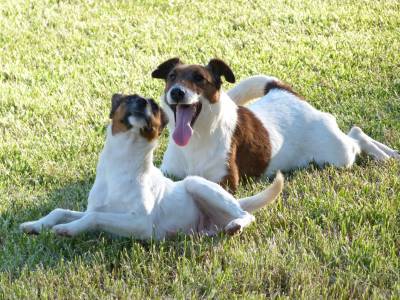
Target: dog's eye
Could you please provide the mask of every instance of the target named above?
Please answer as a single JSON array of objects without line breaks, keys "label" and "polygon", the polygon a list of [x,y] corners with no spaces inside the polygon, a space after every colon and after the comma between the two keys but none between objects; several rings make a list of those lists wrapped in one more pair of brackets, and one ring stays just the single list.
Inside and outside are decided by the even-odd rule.
[{"label": "dog's eye", "polygon": [[201,74],[197,73],[196,72],[193,76],[194,81],[197,82],[201,82],[205,79],[204,78]]},{"label": "dog's eye", "polygon": [[168,77],[170,81],[171,80],[175,80],[176,78],[176,74],[174,73],[170,73]]}]

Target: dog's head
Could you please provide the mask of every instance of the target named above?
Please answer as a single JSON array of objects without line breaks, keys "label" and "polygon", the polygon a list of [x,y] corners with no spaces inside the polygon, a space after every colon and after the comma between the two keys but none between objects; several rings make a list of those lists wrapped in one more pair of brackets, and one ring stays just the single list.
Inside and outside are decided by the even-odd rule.
[{"label": "dog's head", "polygon": [[210,60],[208,64],[204,66],[200,65],[188,65],[181,62],[179,58],[171,58],[160,65],[152,73],[152,77],[162,79],[166,81],[164,100],[173,112],[175,119],[175,129],[172,136],[177,145],[184,146],[188,143],[193,133],[193,128],[202,110],[205,105],[212,105],[218,102],[220,98],[220,91],[222,83],[222,76],[230,83],[235,83],[235,77],[229,66],[221,60],[217,59]]},{"label": "dog's head", "polygon": [[165,113],[153,99],[144,98],[136,94],[132,95],[114,94],[111,100],[111,108],[110,117],[112,120],[112,134],[115,135],[120,133],[129,131],[150,141],[157,139],[168,122],[168,119]]}]

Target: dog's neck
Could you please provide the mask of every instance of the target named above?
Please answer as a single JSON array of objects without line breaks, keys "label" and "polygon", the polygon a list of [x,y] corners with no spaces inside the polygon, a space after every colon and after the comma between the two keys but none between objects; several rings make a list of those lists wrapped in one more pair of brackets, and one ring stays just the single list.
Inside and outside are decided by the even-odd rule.
[{"label": "dog's neck", "polygon": [[[204,115],[199,117],[197,126],[195,131],[199,131],[194,133],[193,138],[203,140],[206,138],[214,139],[213,135],[214,136],[223,134],[224,135],[226,134],[231,135],[236,128],[237,116],[237,106],[225,92],[222,89],[220,92],[220,100],[216,103],[208,105],[202,108],[206,111],[204,111]],[[211,119],[209,118],[211,113]]]},{"label": "dog's neck", "polygon": [[107,130],[107,135],[104,150],[106,154],[112,161],[113,166],[120,169],[123,173],[127,171],[137,177],[146,174],[153,166],[153,152],[157,142],[151,142],[137,134],[135,134],[129,131],[120,133],[113,135],[111,129],[111,124]]}]

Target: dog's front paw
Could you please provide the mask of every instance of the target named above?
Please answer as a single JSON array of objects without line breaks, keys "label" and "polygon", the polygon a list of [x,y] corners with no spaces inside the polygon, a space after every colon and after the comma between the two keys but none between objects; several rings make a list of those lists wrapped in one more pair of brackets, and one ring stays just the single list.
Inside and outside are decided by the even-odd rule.
[{"label": "dog's front paw", "polygon": [[224,231],[227,234],[232,236],[233,235],[239,234],[242,232],[243,228],[243,227],[238,220],[239,219],[235,219],[230,222],[225,226]]},{"label": "dog's front paw", "polygon": [[204,229],[202,230],[198,233],[200,237],[201,236],[212,237],[216,236],[218,232],[217,230],[208,229]]},{"label": "dog's front paw", "polygon": [[231,235],[240,234],[243,230],[243,229],[256,219],[255,218],[254,216],[246,212],[244,215],[231,221],[225,226],[224,231],[226,234]]},{"label": "dog's front paw", "polygon": [[29,221],[31,222],[27,222],[20,224],[19,229],[23,232],[27,234],[39,234],[42,229],[42,224],[36,221]]},{"label": "dog's front paw", "polygon": [[397,150],[395,150],[393,156],[395,159],[400,160],[400,152]]},{"label": "dog's front paw", "polygon": [[60,236],[71,237],[75,235],[75,234],[72,229],[71,226],[69,226],[65,224],[61,224],[53,227],[52,230],[56,235]]}]

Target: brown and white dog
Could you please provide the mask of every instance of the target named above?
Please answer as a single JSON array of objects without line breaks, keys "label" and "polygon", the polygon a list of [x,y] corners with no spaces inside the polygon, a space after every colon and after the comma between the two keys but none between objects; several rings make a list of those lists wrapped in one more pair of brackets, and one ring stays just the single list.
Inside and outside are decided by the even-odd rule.
[{"label": "brown and white dog", "polygon": [[[227,94],[221,88],[223,76],[228,82],[235,83],[235,77],[228,65],[219,59],[213,59],[206,65],[188,65],[181,62],[179,58],[171,58],[160,65],[152,73],[153,78],[164,79],[166,83],[162,103],[171,121],[168,128],[172,134],[160,169],[165,173],[183,178],[188,175],[198,175],[227,186],[233,191],[237,188],[240,177],[247,176],[273,175],[277,170],[290,170],[306,166],[313,161],[320,165],[328,163],[340,167],[350,167],[354,162],[357,154],[364,151],[380,161],[391,157],[400,158],[396,151],[370,138],[357,127],[353,127],[347,135],[340,130],[334,117],[330,114],[319,111],[303,100],[287,85],[276,78],[262,75],[251,77],[241,82]],[[249,99],[263,97],[247,107],[239,106],[235,103],[245,104]]]}]

